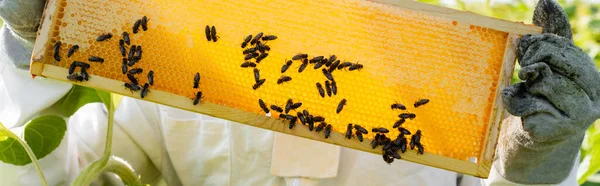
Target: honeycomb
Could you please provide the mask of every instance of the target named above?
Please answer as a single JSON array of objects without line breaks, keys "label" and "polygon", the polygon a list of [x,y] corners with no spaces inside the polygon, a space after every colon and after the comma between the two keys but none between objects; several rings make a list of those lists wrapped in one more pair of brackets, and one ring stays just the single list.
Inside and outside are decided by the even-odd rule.
[{"label": "honeycomb", "polygon": [[[390,109],[390,105],[397,102],[407,106],[407,111],[418,116],[402,125],[413,132],[420,129],[423,134],[422,142],[428,153],[465,161],[481,155],[495,99],[509,33],[479,26],[460,21],[401,8],[359,0],[329,1],[322,0],[308,1],[299,0],[249,1],[226,0],[176,1],[147,0],[143,1],[97,0],[58,0],[46,47],[43,63],[68,68],[72,60],[85,61],[91,55],[104,57],[104,64],[94,63],[88,71],[91,75],[127,82],[127,77],[121,73],[121,57],[118,44],[122,31],[130,32],[131,44],[143,46],[143,58],[135,65],[145,70],[138,77],[141,84],[147,83],[146,73],[150,70],[154,71],[154,84],[151,89],[193,98],[198,90],[192,88],[194,74],[201,73],[200,89],[205,97],[201,101],[227,106],[259,115],[265,115],[257,103],[259,98],[269,104],[283,106],[289,98],[304,103],[299,110],[308,109],[310,113],[323,116],[336,132],[345,133],[347,123],[359,124],[369,129],[376,127],[390,128],[389,138],[399,135],[397,130],[391,130],[401,111]],[[297,73],[301,61],[295,61],[284,75],[280,72],[282,65],[298,53],[306,53],[310,57],[336,55],[342,62],[347,61],[364,65],[363,69],[355,71],[337,70],[332,73],[337,83],[338,94],[321,99],[315,85],[319,81],[323,86],[326,79],[320,69],[316,71],[311,64],[301,73]],[[271,49],[268,56],[257,67],[266,82],[256,90],[251,89],[255,82],[252,69],[239,67],[245,60],[240,46],[245,36],[260,33],[276,35],[278,39],[267,42]],[[149,17],[148,30],[133,34],[131,30],[135,21],[144,16]],[[219,38],[218,42],[207,41],[204,29],[206,25],[215,25]],[[63,43],[60,49],[63,60],[57,62],[52,59],[53,46],[58,40]],[[76,43],[81,48],[70,58],[66,58],[66,51]],[[114,38],[98,43],[96,37],[104,33],[112,33]],[[429,103],[418,108],[412,106],[414,102],[423,98],[431,99]],[[336,114],[337,103],[346,98],[347,104],[341,113]],[[290,76],[292,81],[279,85],[275,82],[283,75]],[[365,138],[374,139],[371,131]],[[66,80],[66,75],[54,78]],[[125,96],[138,96],[140,92],[133,94]]]}]

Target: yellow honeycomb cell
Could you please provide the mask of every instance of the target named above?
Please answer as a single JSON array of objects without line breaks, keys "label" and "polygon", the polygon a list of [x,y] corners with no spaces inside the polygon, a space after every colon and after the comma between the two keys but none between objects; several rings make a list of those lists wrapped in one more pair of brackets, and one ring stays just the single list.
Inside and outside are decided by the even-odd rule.
[{"label": "yellow honeycomb cell", "polygon": [[[418,115],[414,120],[409,120],[402,126],[414,132],[420,129],[423,133],[422,142],[429,153],[464,161],[482,155],[502,68],[509,33],[460,21],[424,13],[361,0],[327,1],[323,0],[309,1],[296,0],[250,1],[224,0],[182,1],[56,0],[58,6],[49,31],[50,38],[46,44],[43,63],[67,68],[74,60],[87,62],[89,55],[104,57],[105,63],[92,63],[88,72],[94,76],[128,82],[127,77],[121,73],[121,56],[118,45],[123,31],[129,32],[132,45],[142,45],[143,57],[135,66],[145,70],[138,76],[141,85],[147,82],[147,71],[154,71],[154,85],[152,89],[192,98],[198,90],[192,88],[195,72],[202,74],[200,89],[204,95],[202,101],[221,105],[260,115],[264,114],[258,105],[258,98],[263,99],[268,105],[275,104],[283,107],[288,99],[304,103],[298,111],[306,109],[312,114],[323,116],[336,132],[345,133],[347,123],[359,124],[369,129],[376,127],[386,127],[391,131],[387,136],[395,139],[399,132],[391,127],[403,111],[391,110],[390,105],[396,102],[407,105],[407,111]],[[332,73],[339,89],[337,95],[321,98],[315,84],[319,82],[324,85],[326,79],[320,69],[315,70],[311,64],[301,73],[297,72],[301,61],[294,61],[286,73],[280,73],[282,65],[298,53],[307,53],[310,57],[335,55],[343,62],[347,61],[364,65],[360,71],[336,70]],[[255,91],[251,88],[255,82],[252,69],[239,67],[245,60],[240,46],[245,36],[260,33],[277,35],[278,39],[266,42],[271,49],[267,58],[257,65],[261,77],[267,81]],[[149,17],[148,30],[132,34],[134,22],[144,16]],[[217,27],[218,42],[207,41],[204,31],[206,24]],[[57,40],[63,43],[60,49],[63,60],[56,62],[51,58],[53,45]],[[70,59],[65,56],[68,49],[75,44],[81,47]],[[412,106],[414,102],[423,98],[431,99],[430,103],[418,108]],[[96,37],[103,33],[110,33],[114,36],[105,42],[97,42]],[[347,104],[341,113],[334,112],[341,99],[347,99]],[[292,81],[278,85],[276,81],[283,75],[290,76]],[[373,140],[374,134],[370,133],[364,137]]]}]

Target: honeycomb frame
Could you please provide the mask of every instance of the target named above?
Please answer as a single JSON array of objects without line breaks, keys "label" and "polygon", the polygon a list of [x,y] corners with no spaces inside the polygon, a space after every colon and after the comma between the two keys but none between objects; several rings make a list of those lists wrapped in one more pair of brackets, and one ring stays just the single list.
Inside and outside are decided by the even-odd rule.
[{"label": "honeycomb frame", "polygon": [[[173,6],[198,5],[196,9],[173,12],[173,8],[159,9],[148,5],[161,1],[114,3],[118,1],[48,0],[34,48],[30,70],[32,75],[56,79],[136,98],[140,98],[139,92],[133,94],[122,85],[128,79],[117,70],[121,63],[116,43],[122,31],[128,31],[132,36],[132,42],[140,41],[144,49],[144,55],[151,59],[140,62],[141,67],[156,67],[167,61],[176,65],[154,68],[157,84],[144,100],[229,120],[257,127],[377,154],[381,154],[381,147],[373,150],[369,144],[374,135],[366,135],[364,142],[344,139],[345,126],[349,122],[358,123],[369,128],[382,126],[390,128],[396,115],[401,113],[388,108],[396,100],[410,107],[410,111],[422,116],[405,124],[410,130],[423,129],[425,144],[429,150],[422,156],[411,150],[401,156],[404,160],[484,178],[490,173],[501,121],[504,114],[499,91],[509,85],[515,60],[515,43],[519,35],[541,33],[540,28],[416,2],[383,0],[372,1],[350,0],[330,2],[322,0],[307,2],[299,0],[277,0],[266,5],[257,0],[239,2],[233,1],[212,1],[180,2]],[[309,66],[304,74],[293,72],[293,81],[277,86],[274,81],[282,74],[277,71],[285,61],[301,51],[313,56],[335,54],[341,59],[364,64],[365,68],[360,71],[342,73],[339,83],[340,95],[323,98],[318,97],[313,83],[325,80],[320,73]],[[290,95],[298,96],[310,110],[333,119],[334,131],[328,139],[300,124],[290,131],[287,121],[265,115],[258,106],[257,99],[262,98],[269,104],[283,105]],[[269,81],[256,91],[251,89],[252,71],[238,67],[243,62],[240,45],[244,36],[259,32],[278,35],[278,39],[271,42],[271,54],[261,65],[266,64],[263,71]],[[66,79],[68,65],[72,60],[86,61],[85,57],[94,54],[106,57],[106,64],[92,64],[90,81],[85,82],[73,82]],[[195,66],[203,76],[199,87],[206,95],[199,107],[190,104],[195,90],[191,88],[192,70]],[[135,35],[131,33],[132,22],[144,15],[150,17],[148,33],[141,31]],[[216,25],[221,37],[217,43],[204,41],[204,25]],[[56,63],[52,56],[53,44],[58,40],[62,41],[61,52],[64,59]],[[329,113],[343,97],[348,97],[348,105],[340,115]],[[241,14],[259,14],[267,16],[249,20],[226,22]],[[114,37],[106,43],[98,44],[93,40],[104,31],[112,33]],[[425,96],[433,101],[419,109],[412,109],[412,102]],[[66,58],[66,51],[75,43],[82,47],[72,58]],[[280,4],[293,5],[304,11],[287,11],[274,8]],[[322,12],[328,16],[311,16],[310,10],[332,10]],[[290,34],[298,34],[295,30],[318,34],[294,35],[296,40],[288,40]],[[322,26],[333,21],[339,21],[340,28]],[[165,43],[186,43],[179,46],[161,45]],[[197,17],[191,18],[192,12],[205,12]],[[289,70],[295,71],[299,65],[296,61]],[[421,79],[430,80],[447,86],[439,86]],[[398,49],[404,49],[409,54],[397,54]],[[467,84],[469,78],[482,78]],[[415,63],[415,59],[422,59],[426,63]],[[454,77],[454,72],[466,78]],[[444,118],[449,123],[437,123]],[[448,129],[457,135],[444,133]],[[391,132],[390,137],[397,136],[397,132]],[[203,24],[185,25],[190,22]],[[156,35],[155,30],[166,36]],[[356,30],[344,28],[356,26]],[[422,93],[418,95],[406,95],[410,93]],[[401,79],[411,83],[397,82]],[[405,86],[415,90],[404,90]],[[329,33],[336,30],[344,32]],[[277,18],[271,21],[265,18]],[[390,41],[402,41],[397,44]]]}]

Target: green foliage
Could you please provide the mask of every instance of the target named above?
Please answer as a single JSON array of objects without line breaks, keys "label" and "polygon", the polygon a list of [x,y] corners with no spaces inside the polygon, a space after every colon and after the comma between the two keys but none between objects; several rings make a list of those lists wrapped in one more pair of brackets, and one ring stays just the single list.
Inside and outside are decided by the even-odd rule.
[{"label": "green foliage", "polygon": [[578,176],[580,185],[585,182],[586,178],[596,173],[600,168],[600,153],[600,148],[594,148],[594,144],[600,144],[600,132],[595,126],[591,126],[586,132],[586,136],[583,142],[581,149],[581,161],[580,166],[578,170]]},{"label": "green foliage", "polygon": [[[0,161],[11,164],[22,166],[33,162],[42,182],[44,186],[48,185],[44,175],[37,161],[49,154],[59,146],[66,131],[67,126],[65,121],[62,117],[54,115],[49,115],[36,118],[28,123],[25,127],[24,134],[25,142],[0,123]],[[56,105],[61,109],[62,114],[69,116],[73,114],[82,106],[88,103],[97,102],[102,102],[107,106],[108,112],[108,120],[106,144],[103,156],[89,165],[74,181],[72,185],[88,185],[99,176],[102,172],[107,171],[112,172],[121,177],[124,182],[129,185],[142,185],[139,179],[124,161],[111,161],[111,152],[115,105],[112,103],[113,99],[109,93],[75,85],[68,94],[61,99]]]},{"label": "green foliage", "polygon": [[511,82],[511,84],[514,84],[522,81],[520,79],[518,76],[518,73],[520,69],[520,67],[521,66],[517,65],[515,66],[515,70],[514,70]]},{"label": "green foliage", "polygon": [[[62,140],[66,130],[66,123],[64,119],[55,115],[48,115],[39,117],[29,122],[25,128],[24,137],[27,145],[30,146],[37,159],[41,159],[58,147]],[[5,140],[0,142],[0,161],[7,163],[21,166],[26,165],[32,162],[27,153],[25,148],[15,139],[11,137],[12,138],[5,138]]]},{"label": "green foliage", "polygon": [[64,119],[58,116],[54,115],[48,115],[39,117],[33,120],[26,125],[24,133],[24,137],[26,142],[32,149],[37,158],[40,159],[51,153],[55,149],[59,146],[64,136],[67,127],[66,123]]},{"label": "green foliage", "polygon": [[72,89],[60,100],[56,103],[58,106],[60,111],[66,116],[70,116],[74,114],[79,108],[89,103],[100,102],[104,102],[108,109],[107,103],[110,97],[110,93],[103,91],[81,86],[77,85],[73,85]]},{"label": "green foliage", "polygon": [[[49,154],[59,146],[64,136],[66,129],[66,122],[62,117],[54,115],[49,115],[36,118],[25,125],[24,137],[25,141],[5,127],[0,123],[0,161],[11,164],[21,166],[33,163],[40,177],[41,182],[44,186],[48,185],[44,175],[37,161]],[[109,108],[109,105],[112,105],[110,94],[107,92],[80,86],[74,85],[70,91],[60,100],[51,107],[58,107],[59,113],[64,116],[71,116],[81,107],[89,103],[102,102]]]},{"label": "green foliage", "polygon": [[[66,122],[61,117],[52,115],[50,116],[42,116],[31,121],[26,125],[24,138],[28,145],[32,148],[35,155],[39,159],[44,157],[58,147],[63,137],[66,130]],[[107,105],[110,101],[110,94],[107,92],[77,85],[73,85],[72,89],[60,100],[55,104],[59,106],[60,113],[66,116],[71,116],[81,107],[89,103],[99,102],[103,102]],[[31,163],[31,161],[26,153],[24,148],[13,138],[8,138],[4,135],[0,135],[4,137],[0,139],[0,160],[6,163],[17,165],[25,165]]]},{"label": "green foliage", "polygon": [[21,166],[31,163],[31,161],[28,156],[24,147],[13,138],[6,138],[5,140],[1,141],[0,142],[0,161],[11,164]]}]

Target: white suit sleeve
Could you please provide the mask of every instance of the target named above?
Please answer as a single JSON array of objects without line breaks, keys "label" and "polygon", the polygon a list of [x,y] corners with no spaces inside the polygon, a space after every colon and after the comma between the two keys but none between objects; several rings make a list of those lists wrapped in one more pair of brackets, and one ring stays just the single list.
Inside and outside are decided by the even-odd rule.
[{"label": "white suit sleeve", "polygon": [[[15,63],[29,61],[31,54],[31,49],[25,41],[15,37],[14,33],[5,26],[0,29],[0,120],[5,126],[18,135],[22,134],[24,128],[22,126],[28,121],[38,116],[39,112],[45,110],[62,97],[70,90],[71,84],[56,81],[48,79],[40,78],[32,79],[28,71],[16,68]],[[39,161],[50,185],[55,185],[64,182],[70,176],[67,171],[68,168],[66,164],[65,154],[70,145],[64,142],[69,140],[68,136],[65,136],[62,142],[56,150]],[[23,166],[16,166],[2,162],[0,162],[0,171],[2,176],[0,185],[40,185],[40,180],[35,170],[31,164]]]},{"label": "white suit sleeve", "polygon": [[467,175],[459,174],[458,173],[458,177],[457,186],[481,186],[482,183],[480,178],[475,177]]},{"label": "white suit sleeve", "polygon": [[[487,186],[514,186],[512,185],[529,186],[527,185],[514,183],[503,178],[498,172],[495,168],[493,165],[489,176],[488,179],[482,179],[481,181],[482,185]],[[576,160],[573,166],[569,175],[564,181],[559,184],[543,184],[543,186],[574,186],[579,185],[577,181],[577,172],[579,165],[579,152],[576,159]],[[530,158],[528,157],[523,157],[526,158]]]},{"label": "white suit sleeve", "polygon": [[[299,177],[317,179],[322,179],[335,177],[337,176],[340,159],[340,147],[334,145],[316,141],[286,134],[275,133],[272,155],[271,174],[283,177]],[[318,158],[315,158],[315,154],[319,154]],[[306,130],[306,128],[302,129],[295,129],[298,130]]]},{"label": "white suit sleeve", "polygon": [[[73,141],[70,142],[76,144],[71,153],[75,158],[82,162],[79,171],[83,170],[87,164],[92,162],[99,158],[104,152],[107,127],[107,113],[106,109],[102,103],[93,103],[80,108],[78,112],[70,118],[68,128]],[[142,149],[137,142],[133,140],[131,135],[126,132],[123,128],[123,123],[115,122],[113,127],[112,148],[112,155],[119,157],[126,161],[136,172],[140,176],[143,183],[153,184],[159,181],[160,177],[160,173],[150,160],[146,153]],[[123,185],[119,181],[111,184]],[[110,179],[107,181],[115,182]],[[120,111],[117,108],[117,113]]]},{"label": "white suit sleeve", "polygon": [[0,99],[0,117],[5,127],[10,128],[20,126],[37,115],[41,111],[49,107],[64,96],[71,88],[71,84],[40,77],[33,79],[28,71],[16,68],[13,61],[29,61],[31,54],[31,48],[27,47],[25,42],[19,38],[15,38],[14,33],[5,26],[0,29],[0,95],[3,99]]},{"label": "white suit sleeve", "polygon": [[283,178],[285,179],[286,186],[317,186],[320,180],[318,179],[314,179],[303,177],[287,177]]},{"label": "white suit sleeve", "polygon": [[[132,156],[126,157],[127,152],[123,151],[123,158],[128,161],[136,161],[141,157],[147,158],[148,163],[155,169],[159,171],[168,185],[182,185],[172,165],[170,157],[166,150],[164,139],[164,135],[162,131],[161,117],[161,113],[157,104],[127,97],[124,97],[115,114],[115,124],[134,142],[136,147],[140,149],[143,153],[141,156]],[[148,177],[153,175],[144,175]]]},{"label": "white suit sleeve", "polygon": [[230,155],[229,126],[225,120],[213,119],[199,114],[136,99],[124,97],[115,116],[115,120],[124,131],[144,152],[153,164],[161,173],[167,185],[228,185],[230,181]]}]

